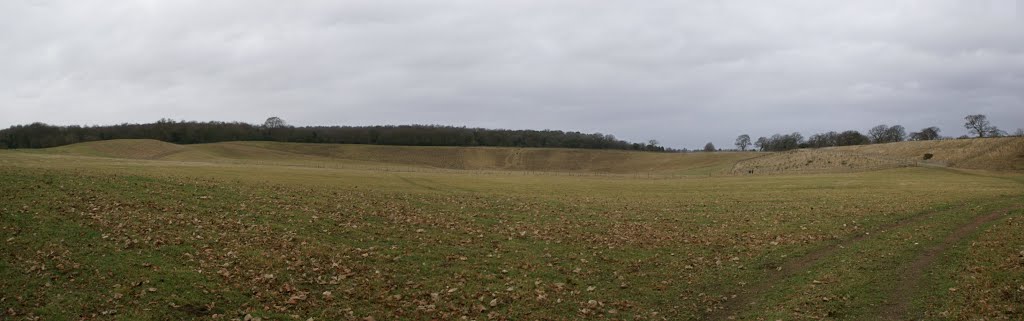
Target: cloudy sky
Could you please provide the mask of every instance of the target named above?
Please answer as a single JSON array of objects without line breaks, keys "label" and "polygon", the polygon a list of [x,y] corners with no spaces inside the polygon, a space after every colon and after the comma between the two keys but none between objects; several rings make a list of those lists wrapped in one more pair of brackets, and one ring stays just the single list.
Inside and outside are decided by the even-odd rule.
[{"label": "cloudy sky", "polygon": [[54,124],[110,124],[161,119],[259,122],[276,115],[295,125],[439,124],[522,129],[557,129],[609,133],[634,142],[655,138],[667,146],[697,148],[710,141],[723,148],[742,132],[754,137],[798,131],[806,136],[821,131],[854,129],[865,131],[876,124],[900,124],[912,131],[934,125],[950,136],[964,135],[963,116],[981,112],[1004,131],[1024,127],[1024,0],[928,1],[690,1],[500,0],[186,1],[7,0],[0,3],[0,127],[39,121]]}]

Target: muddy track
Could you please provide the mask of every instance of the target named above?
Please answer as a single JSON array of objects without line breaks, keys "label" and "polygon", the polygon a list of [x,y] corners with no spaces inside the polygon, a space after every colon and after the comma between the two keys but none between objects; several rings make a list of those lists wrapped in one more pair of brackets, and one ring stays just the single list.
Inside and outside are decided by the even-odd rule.
[{"label": "muddy track", "polygon": [[1006,216],[1009,212],[1019,209],[1019,206],[997,210],[985,215],[979,215],[966,224],[960,226],[940,242],[928,248],[915,259],[904,272],[901,278],[887,300],[890,304],[878,316],[880,320],[896,320],[919,319],[925,316],[911,310],[911,306],[909,298],[913,298],[917,291],[921,287],[924,277],[933,265],[951,248],[972,235],[983,226]]},{"label": "muddy track", "polygon": [[877,227],[870,231],[851,236],[832,244],[814,249],[802,256],[787,261],[756,282],[748,286],[743,292],[737,293],[731,298],[724,302],[722,307],[709,314],[706,319],[717,320],[727,320],[735,318],[737,314],[747,310],[747,308],[758,303],[760,298],[767,292],[786,279],[808,270],[811,266],[825,258],[831,256],[845,247],[873,236],[883,234],[889,231],[914,224],[936,213],[966,207],[965,206],[939,210],[927,211],[907,216]]}]

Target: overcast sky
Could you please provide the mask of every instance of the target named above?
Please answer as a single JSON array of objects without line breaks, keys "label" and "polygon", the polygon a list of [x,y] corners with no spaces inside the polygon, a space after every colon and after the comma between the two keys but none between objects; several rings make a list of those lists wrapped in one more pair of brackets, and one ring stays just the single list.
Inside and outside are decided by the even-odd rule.
[{"label": "overcast sky", "polygon": [[747,133],[754,137],[798,131],[806,135],[829,130],[866,130],[877,124],[901,124],[911,131],[935,125],[947,136],[964,135],[963,116],[974,113],[987,114],[994,125],[1011,132],[1024,124],[1024,0],[928,1],[669,1],[521,0],[339,1],[87,1],[0,1],[0,127],[37,122],[65,125],[155,121],[159,119],[261,122],[276,115],[295,125],[438,124],[495,128],[572,130],[607,133],[632,141],[658,140],[670,147],[700,148],[708,141],[727,148],[738,134]]}]

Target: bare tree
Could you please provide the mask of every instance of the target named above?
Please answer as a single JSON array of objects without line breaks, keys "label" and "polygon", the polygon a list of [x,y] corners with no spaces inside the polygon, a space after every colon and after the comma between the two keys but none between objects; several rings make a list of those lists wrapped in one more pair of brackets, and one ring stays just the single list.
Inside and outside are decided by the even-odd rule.
[{"label": "bare tree", "polygon": [[1024,137],[1024,128],[1019,128],[1014,132],[1014,136],[1023,137]]},{"label": "bare tree", "polygon": [[932,126],[925,128],[918,132],[910,133],[910,139],[917,141],[932,140],[936,140],[940,138],[940,128]]},{"label": "bare tree", "polygon": [[760,151],[764,151],[767,149],[769,142],[768,138],[762,136],[757,139],[754,144]]},{"label": "bare tree", "polygon": [[889,130],[888,126],[883,124],[884,125],[879,125],[872,128],[868,131],[868,136],[872,143],[879,143],[884,141],[886,132]]},{"label": "bare tree", "polygon": [[895,125],[891,127],[886,131],[886,138],[887,142],[900,142],[906,140],[907,135],[904,127],[900,125]]},{"label": "bare tree", "polygon": [[735,144],[741,151],[745,151],[747,147],[751,145],[751,141],[750,136],[746,134],[741,134],[743,135],[738,136],[735,142]]},{"label": "bare tree", "polygon": [[834,131],[828,131],[830,132],[815,134],[811,135],[807,142],[810,147],[817,148],[832,146],[838,146],[838,140],[839,134]]},{"label": "bare tree", "polygon": [[872,143],[884,143],[899,142],[905,140],[907,135],[904,127],[900,125],[895,125],[891,127],[883,124],[873,127],[868,133]]},{"label": "bare tree", "polygon": [[287,126],[286,122],[282,119],[278,117],[274,116],[276,117],[271,117],[266,120],[263,126],[266,128],[282,128]]},{"label": "bare tree", "polygon": [[977,136],[981,138],[986,137],[996,137],[1005,135],[1005,132],[1002,131],[995,126],[991,125],[986,116],[982,114],[978,114],[974,115],[969,115],[965,117],[965,121],[964,127]]},{"label": "bare tree", "polygon": [[870,137],[866,136],[855,130],[848,130],[838,134],[837,141],[837,146],[857,145],[870,144]]},{"label": "bare tree", "polygon": [[816,148],[834,146],[861,145],[870,143],[870,139],[866,136],[854,130],[849,130],[841,133],[838,133],[834,131],[812,135],[806,142],[808,146]]}]

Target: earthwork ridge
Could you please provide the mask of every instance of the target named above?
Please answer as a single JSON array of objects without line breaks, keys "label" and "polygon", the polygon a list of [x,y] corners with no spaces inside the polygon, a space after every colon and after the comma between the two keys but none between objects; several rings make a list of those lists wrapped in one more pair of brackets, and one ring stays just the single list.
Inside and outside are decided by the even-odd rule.
[{"label": "earthwork ridge", "polygon": [[800,174],[860,172],[915,166],[923,166],[1008,171],[1024,171],[1024,137],[995,138],[904,142],[896,143],[795,150],[783,152],[722,152],[662,153],[598,150],[536,148],[383,146],[377,145],[312,144],[268,142],[230,142],[189,145],[180,145],[153,140],[114,140],[83,143],[41,150],[51,154],[146,160],[275,164],[294,166],[338,167],[361,165],[394,166],[427,169],[600,173],[607,174],[642,174],[668,176],[714,176]]}]

